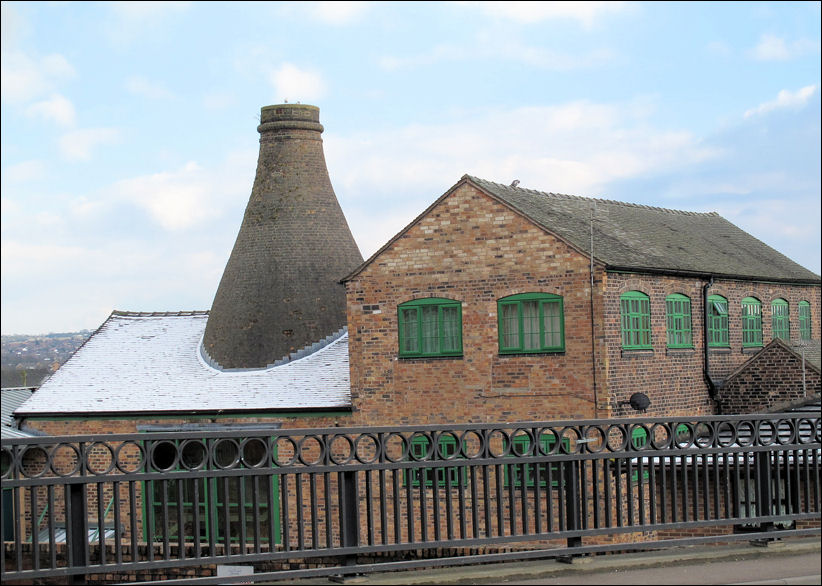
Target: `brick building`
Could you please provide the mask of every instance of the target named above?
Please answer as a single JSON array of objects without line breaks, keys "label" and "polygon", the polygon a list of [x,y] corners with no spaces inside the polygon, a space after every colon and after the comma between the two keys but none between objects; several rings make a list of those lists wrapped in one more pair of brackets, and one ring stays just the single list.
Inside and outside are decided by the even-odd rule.
[{"label": "brick building", "polygon": [[[773,339],[800,340],[818,347],[820,334],[820,280],[815,275],[714,213],[696,213],[541,192],[465,176],[346,279],[352,400],[357,420],[369,423],[441,423],[453,421],[540,420],[634,415],[627,401],[639,390],[650,398],[649,416],[718,414],[722,404],[717,399],[723,380]],[[784,370],[776,366],[770,372],[774,377],[801,376],[800,369]],[[809,394],[819,393],[819,379],[810,375]]]}]

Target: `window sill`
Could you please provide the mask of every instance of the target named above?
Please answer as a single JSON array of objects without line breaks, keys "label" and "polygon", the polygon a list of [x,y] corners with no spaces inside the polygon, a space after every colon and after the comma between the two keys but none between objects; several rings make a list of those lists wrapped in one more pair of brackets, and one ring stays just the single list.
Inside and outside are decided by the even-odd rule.
[{"label": "window sill", "polygon": [[558,355],[565,356],[565,350],[557,350],[555,351],[502,351],[497,354],[501,357],[514,356],[535,356]]},{"label": "window sill", "polygon": [[695,353],[695,349],[692,347],[688,348],[666,348],[666,355],[680,356],[683,355],[691,355]]},{"label": "window sill", "polygon": [[749,346],[747,347],[743,347],[741,351],[743,355],[744,354],[753,354],[757,353],[762,350],[764,346]]},{"label": "window sill", "polygon": [[654,349],[622,349],[621,354],[622,358],[635,358],[650,357],[654,355]]},{"label": "window sill", "polygon": [[709,353],[714,354],[730,354],[731,352],[731,348],[729,347],[710,347],[709,349]]},{"label": "window sill", "polygon": [[433,360],[462,360],[464,357],[464,355],[434,355],[430,356],[397,356],[398,360],[407,362],[414,361],[425,362]]}]

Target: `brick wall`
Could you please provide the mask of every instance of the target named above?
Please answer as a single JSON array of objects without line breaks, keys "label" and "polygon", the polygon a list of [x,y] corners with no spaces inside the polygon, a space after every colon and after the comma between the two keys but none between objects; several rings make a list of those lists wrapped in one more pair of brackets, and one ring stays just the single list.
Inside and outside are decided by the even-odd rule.
[{"label": "brick wall", "polygon": [[[468,184],[442,199],[347,284],[349,339],[354,420],[364,424],[394,424],[536,420],[594,417],[591,350],[589,259]],[[565,324],[565,352],[552,354],[500,355],[497,322],[497,299],[524,292],[552,293],[563,297]],[[398,304],[426,297],[444,297],[462,302],[463,355],[456,358],[398,359]]]},{"label": "brick wall", "polygon": [[813,396],[819,396],[822,388],[822,380],[819,369],[806,362],[804,366],[804,378],[802,359],[780,342],[776,341],[770,344],[748,364],[730,377],[720,394],[720,400],[723,412],[743,414],[777,410],[791,406]]}]

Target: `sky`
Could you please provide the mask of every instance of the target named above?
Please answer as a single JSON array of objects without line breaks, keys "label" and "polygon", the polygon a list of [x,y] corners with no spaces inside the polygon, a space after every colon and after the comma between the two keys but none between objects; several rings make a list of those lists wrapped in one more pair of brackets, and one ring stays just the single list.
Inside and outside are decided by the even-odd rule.
[{"label": "sky", "polygon": [[255,175],[261,106],[299,102],[319,106],[327,165],[334,189],[364,258],[368,258],[466,173],[505,185],[518,178],[520,187],[693,211],[714,211],[815,273],[820,274],[820,71],[820,2],[656,3],[652,2],[503,2],[30,2],[2,2],[2,114],[0,154],[2,190],[2,334],[37,334],[97,329],[113,310],[140,311],[208,310],[239,228]]}]

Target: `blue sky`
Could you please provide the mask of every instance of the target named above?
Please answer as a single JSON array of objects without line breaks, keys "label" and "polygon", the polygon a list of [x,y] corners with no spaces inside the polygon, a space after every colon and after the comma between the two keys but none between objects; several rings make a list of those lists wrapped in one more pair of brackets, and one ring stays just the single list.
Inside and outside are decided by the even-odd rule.
[{"label": "blue sky", "polygon": [[258,147],[256,127],[261,106],[289,101],[319,105],[327,164],[335,190],[363,255],[367,258],[466,173],[505,184],[519,178],[522,187],[695,211],[715,211],[814,272],[820,273],[820,2],[747,3],[511,2],[102,3],[60,2],[2,2],[2,334],[94,330],[113,309],[141,311],[208,310],[234,241],[253,182]]}]

